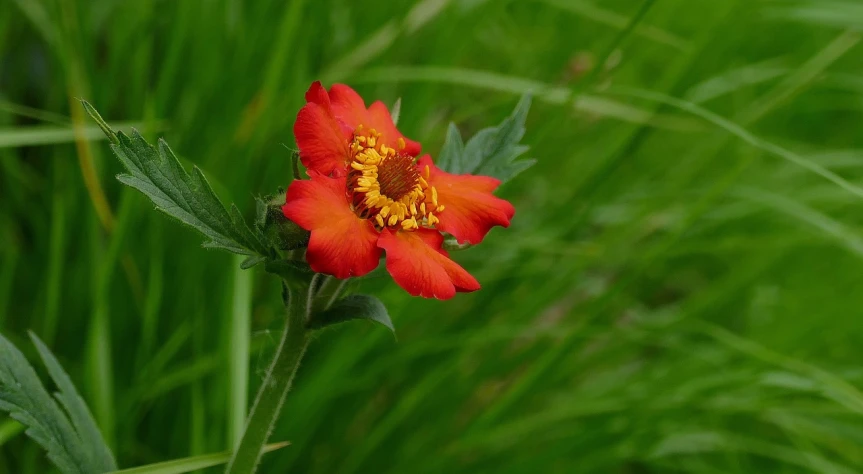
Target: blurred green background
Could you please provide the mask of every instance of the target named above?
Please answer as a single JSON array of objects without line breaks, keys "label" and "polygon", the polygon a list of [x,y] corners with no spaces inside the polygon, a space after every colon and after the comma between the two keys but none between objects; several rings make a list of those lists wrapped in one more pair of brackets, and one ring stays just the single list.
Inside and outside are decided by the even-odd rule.
[{"label": "blurred green background", "polygon": [[[254,195],[272,191],[289,180],[293,119],[312,80],[350,83],[368,100],[402,101],[400,129],[435,154],[452,120],[466,136],[505,117],[525,90],[535,93],[525,139],[539,163],[500,190],[519,209],[510,230],[494,229],[483,244],[455,256],[485,287],[443,303],[411,298],[383,274],[359,281],[355,289],[381,295],[396,322],[398,341],[376,326],[359,323],[328,331],[313,344],[272,439],[294,444],[268,456],[260,472],[358,473],[363,472],[850,473],[863,471],[863,219],[859,211],[863,194],[863,7],[859,0],[433,0],[380,2],[240,0],[0,0],[0,330],[34,358],[26,333],[31,328],[57,353],[93,410],[123,468],[228,449],[236,439],[248,397],[256,391],[281,327],[279,283],[259,270],[240,271],[236,257],[200,249],[201,237],[154,212],[147,199],[112,178],[122,169],[75,98],[86,98],[116,127],[136,126],[151,140],[163,135],[186,165],[199,164],[221,195],[251,215]],[[53,473],[40,448],[0,414],[0,473]]]}]

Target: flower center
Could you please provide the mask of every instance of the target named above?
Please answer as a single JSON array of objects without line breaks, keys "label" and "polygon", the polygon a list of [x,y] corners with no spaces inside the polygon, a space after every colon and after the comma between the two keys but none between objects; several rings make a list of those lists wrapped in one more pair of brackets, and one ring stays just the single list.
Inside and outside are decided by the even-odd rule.
[{"label": "flower center", "polygon": [[430,170],[427,165],[421,173],[412,157],[401,152],[405,147],[404,139],[398,138],[399,151],[382,144],[380,133],[373,129],[362,135],[364,131],[361,124],[355,132],[351,147],[352,158],[348,175],[347,188],[354,212],[360,217],[373,220],[379,230],[387,227],[412,231],[422,226],[431,227],[439,221],[433,213],[443,211],[444,206],[438,205],[436,189],[428,184]]}]

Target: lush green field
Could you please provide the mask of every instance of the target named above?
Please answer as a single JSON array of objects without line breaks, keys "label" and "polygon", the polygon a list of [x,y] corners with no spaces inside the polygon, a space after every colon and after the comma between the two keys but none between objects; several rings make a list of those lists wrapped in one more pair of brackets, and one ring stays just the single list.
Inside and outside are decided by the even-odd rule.
[{"label": "lush green field", "polygon": [[[494,229],[482,246],[455,255],[483,283],[483,290],[444,302],[412,299],[381,272],[355,286],[382,296],[396,322],[398,341],[378,327],[359,323],[330,330],[313,343],[272,439],[294,444],[267,457],[262,473],[458,472],[723,473],[863,472],[863,44],[863,8],[858,0],[589,0],[252,1],[1,0],[0,20],[0,331],[36,359],[25,333],[31,328],[54,350],[91,406],[122,468],[228,449],[238,435],[248,398],[256,391],[282,325],[278,282],[260,270],[240,271],[237,257],[198,248],[202,238],[154,211],[147,199],[113,179],[121,167],[75,98],[87,98],[114,126],[137,126],[150,139],[163,135],[186,164],[199,164],[221,195],[252,215],[255,195],[272,191],[289,180],[293,121],[312,80],[349,83],[368,99],[402,100],[400,129],[435,154],[452,120],[466,136],[505,117],[525,90],[535,94],[525,139],[539,163],[500,190],[518,209],[510,230]],[[40,448],[0,414],[0,474],[53,473]]]}]

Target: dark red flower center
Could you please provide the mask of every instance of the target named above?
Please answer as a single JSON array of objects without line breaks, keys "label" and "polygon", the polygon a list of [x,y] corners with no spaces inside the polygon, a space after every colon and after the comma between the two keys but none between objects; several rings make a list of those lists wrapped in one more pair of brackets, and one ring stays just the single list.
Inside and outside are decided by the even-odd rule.
[{"label": "dark red flower center", "polygon": [[431,227],[439,221],[433,213],[443,211],[443,206],[438,205],[436,189],[428,184],[429,172],[428,166],[421,174],[413,157],[400,152],[406,146],[403,138],[398,139],[399,150],[384,145],[379,134],[373,128],[365,135],[359,135],[363,131],[361,125],[357,130],[351,145],[352,158],[348,175],[347,188],[354,212],[360,217],[373,220],[379,229],[387,227],[410,231],[415,230],[422,226]]}]

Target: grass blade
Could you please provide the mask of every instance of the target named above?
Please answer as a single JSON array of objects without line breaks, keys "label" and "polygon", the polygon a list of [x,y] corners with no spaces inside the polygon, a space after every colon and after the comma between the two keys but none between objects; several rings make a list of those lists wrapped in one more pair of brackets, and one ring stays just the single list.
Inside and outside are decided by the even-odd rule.
[{"label": "grass blade", "polygon": [[[231,456],[231,452],[227,451],[220,453],[198,456],[133,468],[116,471],[111,474],[182,474],[205,468],[226,464],[229,460]],[[265,446],[262,452],[269,453],[283,448],[291,444],[289,442],[283,442],[279,443],[275,443]]]}]

